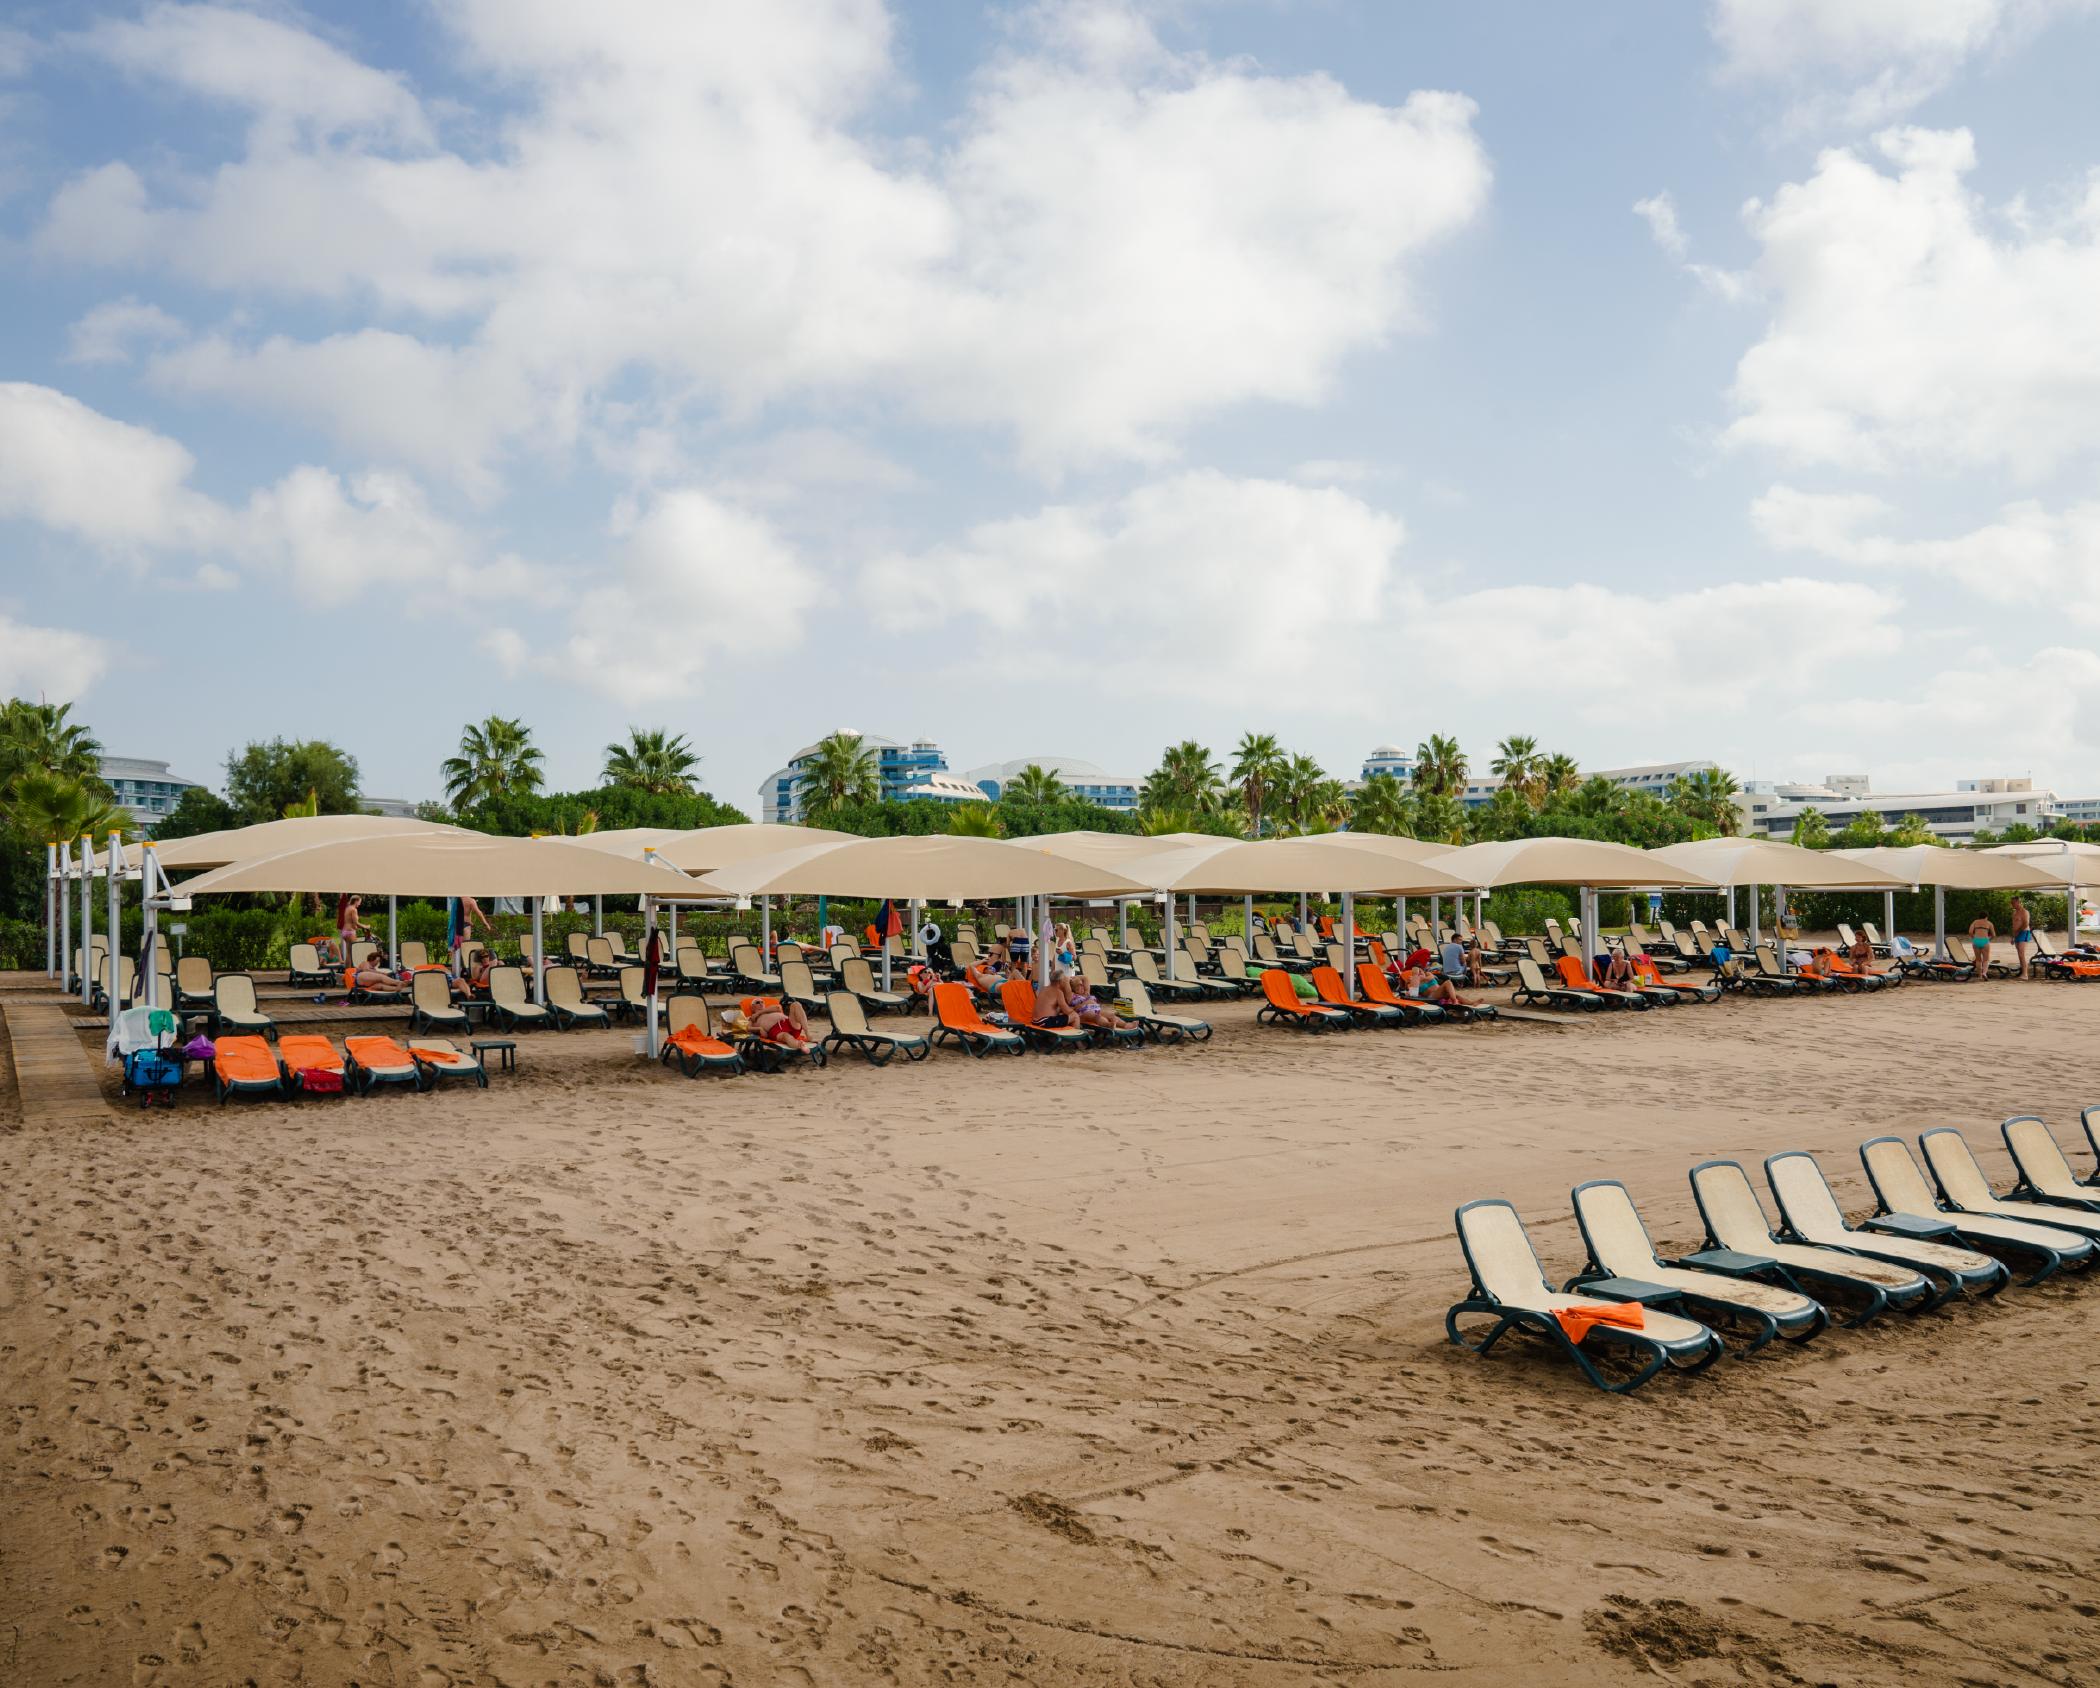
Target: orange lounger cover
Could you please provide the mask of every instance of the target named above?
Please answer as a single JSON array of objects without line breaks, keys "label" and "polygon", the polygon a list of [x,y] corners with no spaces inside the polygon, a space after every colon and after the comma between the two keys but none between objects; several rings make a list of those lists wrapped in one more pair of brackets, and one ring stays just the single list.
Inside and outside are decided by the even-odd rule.
[{"label": "orange lounger cover", "polygon": [[1281,969],[1268,969],[1263,972],[1261,981],[1269,1005],[1279,1011],[1302,1017],[1307,1016],[1324,1017],[1334,1011],[1301,1002]]},{"label": "orange lounger cover", "polygon": [[295,1073],[317,1069],[341,1073],[342,1061],[328,1037],[311,1034],[284,1034],[279,1037],[278,1052],[285,1066]]},{"label": "orange lounger cover", "polygon": [[942,1025],[950,1029],[992,1034],[999,1030],[983,1020],[969,994],[966,986],[952,982],[942,982],[933,986],[937,1017]]},{"label": "orange lounger cover", "polygon": [[731,1045],[709,1036],[698,1027],[689,1025],[682,1027],[668,1038],[668,1043],[684,1053],[696,1057],[727,1057],[737,1054]]},{"label": "orange lounger cover", "polygon": [[1579,1344],[1594,1326],[1605,1325],[1637,1330],[1644,1327],[1645,1321],[1642,1306],[1636,1302],[1601,1306],[1555,1309],[1554,1316],[1570,1342]]},{"label": "orange lounger cover", "polygon": [[455,1050],[439,1049],[412,1043],[409,1047],[409,1053],[414,1057],[437,1064],[463,1064],[465,1058]]},{"label": "orange lounger cover", "polygon": [[369,1070],[396,1068],[413,1064],[408,1052],[397,1040],[382,1036],[361,1036],[346,1039],[346,1048],[351,1058]]},{"label": "orange lounger cover", "polygon": [[251,1083],[278,1082],[281,1077],[277,1059],[261,1036],[236,1036],[218,1039],[215,1048],[214,1067],[221,1080],[230,1083]]}]

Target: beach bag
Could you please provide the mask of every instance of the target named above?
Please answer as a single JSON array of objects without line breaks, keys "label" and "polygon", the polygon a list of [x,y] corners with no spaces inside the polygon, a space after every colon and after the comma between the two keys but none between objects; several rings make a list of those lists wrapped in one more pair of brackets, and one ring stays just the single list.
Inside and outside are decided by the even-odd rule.
[{"label": "beach bag", "polygon": [[1315,1001],[1318,997],[1317,991],[1309,979],[1299,974],[1290,974],[1290,981],[1293,991],[1301,1001]]},{"label": "beach bag", "polygon": [[1712,948],[1712,958],[1716,964],[1724,964],[1733,958],[1733,953],[1729,945],[1716,943]]},{"label": "beach bag", "polygon": [[339,1070],[323,1068],[306,1068],[299,1071],[300,1088],[307,1093],[318,1094],[341,1093],[344,1087],[344,1074]]},{"label": "beach bag", "polygon": [[212,1040],[203,1034],[197,1034],[183,1047],[183,1055],[190,1060],[209,1061],[215,1059],[216,1047]]}]

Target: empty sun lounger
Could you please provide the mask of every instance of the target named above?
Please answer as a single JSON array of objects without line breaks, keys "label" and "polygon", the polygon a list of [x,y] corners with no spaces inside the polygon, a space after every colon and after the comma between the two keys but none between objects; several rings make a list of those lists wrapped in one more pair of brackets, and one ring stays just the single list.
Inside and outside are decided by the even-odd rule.
[{"label": "empty sun lounger", "polygon": [[1363,1026],[1399,1026],[1406,1022],[1400,1004],[1381,1002],[1362,995],[1352,999],[1347,995],[1343,978],[1333,966],[1322,965],[1312,969],[1307,976],[1313,986],[1320,1004],[1340,1010],[1356,1024]]},{"label": "empty sun lounger", "polygon": [[1346,1028],[1354,1023],[1353,1017],[1343,1010],[1300,1000],[1289,977],[1281,968],[1269,968],[1260,975],[1266,1004],[1256,1013],[1257,1022],[1267,1021],[1313,1032],[1321,1032],[1333,1028]]},{"label": "empty sun lounger", "polygon": [[[1596,1387],[1612,1393],[1630,1392],[1668,1368],[1688,1373],[1705,1369],[1724,1352],[1721,1339],[1705,1326],[1676,1314],[1632,1301],[1552,1291],[1513,1205],[1498,1198],[1470,1201],[1456,1210],[1454,1226],[1473,1282],[1467,1296],[1446,1313],[1448,1340],[1483,1355],[1511,1330],[1539,1335],[1566,1354]],[[1583,1349],[1591,1337],[1632,1351],[1641,1362],[1632,1376],[1610,1377]],[[1477,1315],[1495,1320],[1486,1335],[1474,1341],[1460,1330],[1460,1318]]]},{"label": "empty sun lounger", "polygon": [[966,986],[953,982],[935,983],[933,991],[936,1025],[930,1036],[933,1042],[953,1041],[974,1057],[981,1057],[995,1051],[1018,1056],[1025,1053],[1026,1045],[1019,1033],[994,1026],[984,1020]]},{"label": "empty sun lounger", "polygon": [[213,998],[213,969],[208,959],[200,955],[189,955],[181,958],[175,965],[175,996],[172,1004],[179,1009],[211,1007]]},{"label": "empty sun lounger", "polygon": [[423,1029],[468,1031],[470,1027],[469,1015],[453,1004],[449,979],[443,972],[417,971],[411,978],[411,1010],[408,1027],[412,1033]]},{"label": "empty sun lounger", "polygon": [[216,1041],[213,1067],[216,1098],[221,1105],[235,1094],[284,1096],[284,1076],[276,1056],[262,1037],[253,1035],[220,1036]]},{"label": "empty sun lounger", "polygon": [[864,957],[854,956],[840,961],[838,968],[839,981],[844,990],[854,995],[869,1012],[902,1012],[909,1008],[913,999],[910,993],[884,990],[878,986],[871,966]]},{"label": "empty sun lounger", "polygon": [[339,983],[341,974],[324,964],[318,946],[310,942],[297,942],[290,945],[288,951],[289,968],[288,983],[294,987],[325,988]]},{"label": "empty sun lounger", "polygon": [[347,1082],[361,1095],[368,1094],[379,1084],[405,1084],[418,1091],[424,1087],[422,1073],[410,1050],[390,1036],[352,1036],[345,1040]]},{"label": "empty sun lounger", "polygon": [[1230,992],[1181,975],[1187,969],[1184,962],[1174,979],[1168,980],[1160,973],[1156,959],[1149,951],[1133,950],[1129,964],[1131,974],[1143,982],[1157,996],[1171,1000],[1200,999],[1225,996]]},{"label": "empty sun lounger", "polygon": [[501,966],[491,969],[488,982],[490,1018],[510,1029],[545,1026],[554,1023],[549,1009],[527,999],[524,973],[516,967]]},{"label": "empty sun lounger", "polygon": [[645,989],[646,969],[638,964],[620,967],[616,976],[617,994],[607,1006],[614,1017],[624,1021],[644,1021],[647,1017],[649,998]]},{"label": "empty sun lounger", "polygon": [[680,993],[669,998],[664,1007],[665,1039],[658,1059],[665,1065],[677,1065],[688,1078],[709,1070],[741,1074],[747,1069],[737,1048],[715,1036],[707,1004],[702,996]]},{"label": "empty sun lounger", "polygon": [[585,999],[580,978],[575,969],[565,965],[546,968],[543,979],[547,1007],[558,1029],[564,1030],[579,1026],[603,1028],[610,1025],[610,1019],[604,1008]]},{"label": "empty sun lounger", "polygon": [[1152,1003],[1148,989],[1142,981],[1132,978],[1123,983],[1122,992],[1130,1007],[1130,1016],[1145,1034],[1158,1043],[1167,1044],[1185,1041],[1206,1042],[1212,1037],[1213,1029],[1209,1022],[1191,1017],[1161,1012]]},{"label": "empty sun lounger", "polygon": [[1859,1324],[1891,1307],[1918,1312],[1938,1303],[1934,1283],[1914,1268],[1829,1247],[1806,1244],[1776,1235],[1746,1171],[1735,1161],[1713,1160],[1691,1168],[1690,1179],[1694,1200],[1706,1229],[1705,1245],[1698,1255],[1686,1257],[1710,1269],[1735,1272],[1799,1289],[1812,1285],[1822,1292],[1817,1298],[1861,1303],[1846,1324]]},{"label": "empty sun lounger", "polygon": [[2014,1116],[2003,1121],[2001,1131],[2020,1178],[2012,1195],[2041,1207],[2050,1205],[2100,1214],[2100,1187],[2078,1179],[2044,1121],[2036,1116]]},{"label": "empty sun lounger", "polygon": [[1951,1224],[1896,1215],[1876,1215],[1857,1228],[1846,1220],[1815,1159],[1801,1150],[1769,1156],[1764,1163],[1768,1183],[1780,1210],[1785,1233],[1805,1243],[1839,1248],[1913,1267],[1946,1287],[1941,1298],[1964,1291],[1994,1295],[2010,1278],[2003,1264],[1976,1251],[1941,1240],[1953,1234]]},{"label": "empty sun lounger", "polygon": [[1745,1354],[1754,1352],[1776,1337],[1803,1342],[1827,1327],[1831,1319],[1822,1305],[1799,1290],[1698,1264],[1698,1257],[1667,1261],[1660,1258],[1624,1184],[1615,1180],[1593,1180],[1572,1190],[1573,1208],[1590,1257],[1584,1271],[1566,1287],[1579,1291],[1598,1278],[1652,1283],[1676,1292],[1685,1305],[1703,1316],[1748,1324],[1754,1333]]},{"label": "empty sun lounger", "polygon": [[1540,1006],[1581,1011],[1600,1011],[1606,1004],[1594,991],[1572,989],[1549,981],[1535,960],[1527,955],[1517,960],[1518,983],[1512,993],[1512,1006]]},{"label": "empty sun lounger", "polygon": [[244,973],[220,974],[214,981],[210,1025],[215,1040],[224,1030],[238,1034],[275,1035],[275,1022],[259,1010],[252,978]]},{"label": "empty sun lounger", "polygon": [[295,1096],[313,1093],[346,1094],[349,1088],[345,1080],[344,1060],[329,1037],[312,1034],[282,1033],[277,1041],[277,1054],[289,1093]]},{"label": "empty sun lounger", "polygon": [[733,940],[728,947],[733,989],[761,994],[778,993],[781,987],[780,977],[767,969],[763,956],[756,946],[747,941]]},{"label": "empty sun lounger", "polygon": [[831,993],[826,1003],[831,1028],[823,1041],[828,1049],[849,1048],[860,1054],[872,1065],[883,1066],[901,1052],[909,1062],[923,1061],[932,1049],[925,1035],[881,1032],[870,1027],[865,1009],[856,995],[844,990]]},{"label": "empty sun lounger", "polygon": [[2014,1223],[2041,1225],[2087,1239],[2100,1238],[2100,1218],[2065,1205],[2052,1208],[2035,1202],[2002,1200],[1995,1194],[1964,1138],[1952,1128],[1936,1128],[1921,1134],[1919,1142],[1942,1204],[1951,1210],[1946,1216],[1960,1224],[1985,1216]]},{"label": "empty sun lounger", "polygon": [[2085,1267],[2095,1260],[2094,1234],[2100,1234],[2100,1221],[2094,1221],[2086,1235],[2080,1235],[2076,1219],[2064,1226],[2041,1223],[2029,1204],[1997,1203],[1957,1133],[1932,1134],[1953,1136],[1977,1188],[1969,1193],[1980,1204],[1973,1209],[1951,1199],[1944,1202],[1936,1197],[1905,1142],[1893,1136],[1876,1137],[1860,1145],[1861,1159],[1884,1214],[1950,1223],[1953,1236],[1967,1246],[1989,1253],[2010,1253],[2035,1262],[2035,1270],[2025,1283],[2036,1284],[2066,1266]]},{"label": "empty sun lounger", "polygon": [[469,1052],[461,1050],[448,1039],[431,1037],[411,1037],[406,1051],[420,1073],[424,1088],[432,1087],[445,1078],[465,1078],[473,1080],[478,1088],[487,1089],[487,1074],[480,1060]]}]

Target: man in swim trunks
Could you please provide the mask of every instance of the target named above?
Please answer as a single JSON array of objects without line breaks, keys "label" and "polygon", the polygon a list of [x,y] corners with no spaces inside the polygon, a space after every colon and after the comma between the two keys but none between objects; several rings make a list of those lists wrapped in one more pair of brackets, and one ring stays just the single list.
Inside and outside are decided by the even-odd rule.
[{"label": "man in swim trunks", "polygon": [[1979,983],[1988,977],[1991,948],[1995,935],[1995,927],[1987,916],[1979,915],[1968,928],[1972,954],[1972,978]]},{"label": "man in swim trunks", "polygon": [[2035,952],[2035,939],[2030,915],[2022,900],[2015,894],[2011,904],[2012,939],[2015,945],[2019,968],[2019,977],[2024,980],[2030,978],[2030,965]]}]

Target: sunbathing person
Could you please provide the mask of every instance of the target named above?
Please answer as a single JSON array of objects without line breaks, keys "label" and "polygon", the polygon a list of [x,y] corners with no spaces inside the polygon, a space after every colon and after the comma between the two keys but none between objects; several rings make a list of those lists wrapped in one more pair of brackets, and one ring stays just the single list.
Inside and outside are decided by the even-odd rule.
[{"label": "sunbathing person", "polygon": [[1873,946],[1864,936],[1857,936],[1845,954],[1850,966],[1861,973],[1873,973],[1875,957]]},{"label": "sunbathing person", "polygon": [[1083,1028],[1119,1031],[1133,1024],[1119,1016],[1105,1003],[1094,994],[1092,986],[1082,981],[1070,995],[1070,1011],[1074,1023]]},{"label": "sunbathing person", "polygon": [[1060,1027],[1074,1024],[1073,997],[1063,967],[1053,968],[1050,980],[1035,996],[1036,1017],[1034,1024],[1044,1027]]},{"label": "sunbathing person", "polygon": [[399,992],[407,987],[407,979],[389,972],[375,957],[357,969],[353,977],[353,988],[359,992],[382,993]]},{"label": "sunbathing person", "polygon": [[1455,983],[1434,973],[1425,965],[1404,969],[1399,976],[1399,984],[1411,996],[1419,1000],[1443,1006],[1471,1007],[1471,1003],[1461,996]]},{"label": "sunbathing person", "polygon": [[808,1048],[811,1043],[807,1018],[801,1004],[790,1001],[784,1004],[778,999],[769,997],[744,998],[741,1004],[753,1034],[766,1041]]},{"label": "sunbathing person", "polygon": [[1639,982],[1631,962],[1622,951],[1610,956],[1607,964],[1601,967],[1601,987],[1610,990],[1631,991],[1639,989]]}]

